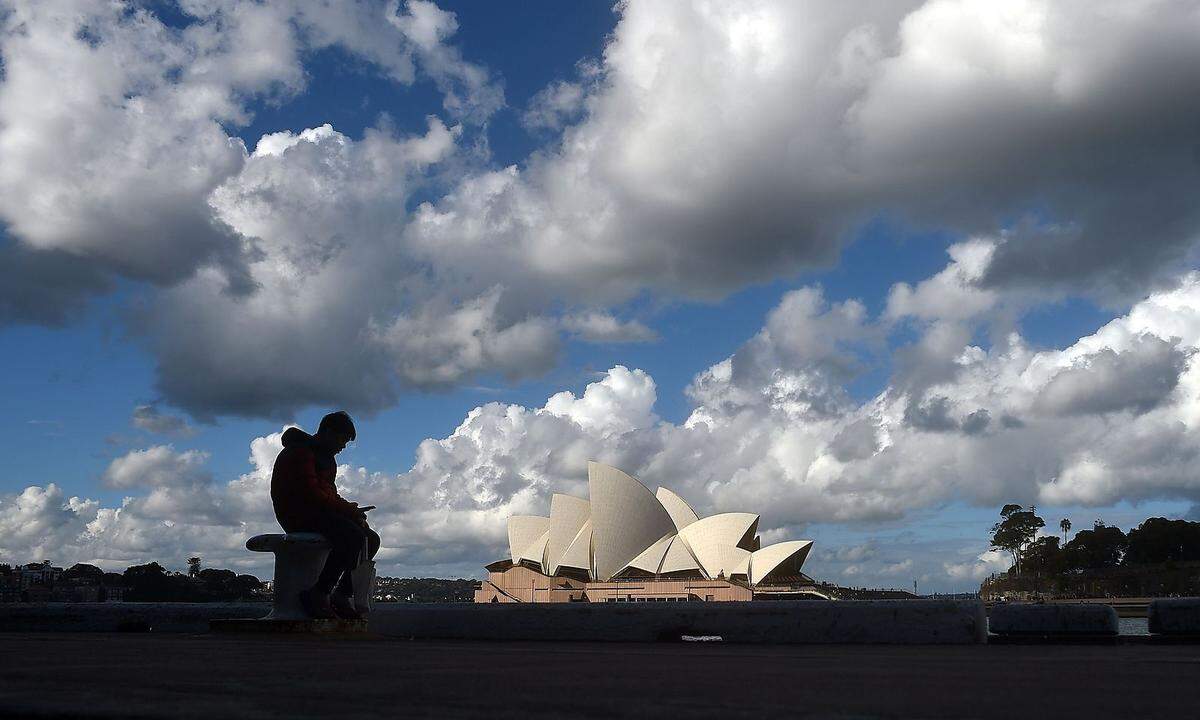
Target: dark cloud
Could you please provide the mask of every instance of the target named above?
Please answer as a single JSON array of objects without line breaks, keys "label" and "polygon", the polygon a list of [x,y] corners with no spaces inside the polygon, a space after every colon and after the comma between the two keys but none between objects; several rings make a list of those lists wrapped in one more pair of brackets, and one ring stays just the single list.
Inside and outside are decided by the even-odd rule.
[{"label": "dark cloud", "polygon": [[135,407],[132,414],[131,422],[134,427],[152,433],[185,437],[194,434],[195,430],[184,418],[175,415],[163,414],[155,404],[143,404]]},{"label": "dark cloud", "polygon": [[968,435],[977,435],[986,431],[990,424],[991,418],[989,410],[982,408],[967,415],[963,420],[961,426],[962,431]]},{"label": "dark cloud", "polygon": [[0,324],[39,324],[55,326],[65,325],[77,317],[92,297],[109,291],[113,285],[107,272],[88,260],[63,251],[45,252],[32,251],[14,243],[0,231]]},{"label": "dark cloud", "polygon": [[1176,387],[1186,366],[1188,354],[1177,343],[1150,336],[1137,339],[1130,347],[1119,352],[1108,347],[1076,360],[1073,365],[1055,374],[1039,396],[1036,406],[1040,411],[1061,415],[1090,415],[1129,410],[1136,413],[1145,413],[1162,403]]},{"label": "dark cloud", "polygon": [[837,459],[842,462],[847,462],[869,458],[879,450],[879,443],[877,422],[870,418],[864,418],[847,425],[833,439],[830,444],[830,450]]},{"label": "dark cloud", "polygon": [[949,398],[942,396],[934,396],[919,403],[910,401],[906,406],[904,416],[905,422],[916,429],[935,432],[946,432],[958,430],[960,426],[959,422],[952,416],[952,406]]}]

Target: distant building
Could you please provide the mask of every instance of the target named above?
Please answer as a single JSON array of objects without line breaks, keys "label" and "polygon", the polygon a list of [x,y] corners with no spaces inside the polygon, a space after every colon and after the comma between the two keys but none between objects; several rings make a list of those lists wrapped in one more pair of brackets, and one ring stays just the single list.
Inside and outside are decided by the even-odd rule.
[{"label": "distant building", "polygon": [[125,594],[127,590],[124,586],[116,585],[105,585],[100,588],[100,593],[99,602],[123,602]]},{"label": "distant building", "polygon": [[48,561],[14,567],[0,575],[0,603],[25,602],[63,602],[70,603],[87,602],[122,602],[127,591],[123,584],[123,576],[116,573],[105,573],[101,575],[64,573],[63,568],[54,566]]},{"label": "distant building", "polygon": [[20,576],[14,569],[7,572],[0,572],[0,603],[12,603],[21,601],[21,593]]},{"label": "distant building", "polygon": [[13,570],[19,575],[21,588],[26,589],[36,585],[39,586],[52,587],[63,572],[63,568],[52,566],[48,559],[40,563],[31,563],[24,566],[19,566]]},{"label": "distant building", "polygon": [[589,500],[561,494],[552,495],[550,516],[512,516],[508,522],[510,557],[485,566],[490,574],[475,593],[475,602],[632,602],[727,601],[822,596],[810,578],[799,572],[813,544],[810,540],[788,541],[762,547],[757,532],[759,516],[751,513],[722,513],[702,518],[678,495],[661,486],[654,494],[637,479],[611,466],[588,462]]}]

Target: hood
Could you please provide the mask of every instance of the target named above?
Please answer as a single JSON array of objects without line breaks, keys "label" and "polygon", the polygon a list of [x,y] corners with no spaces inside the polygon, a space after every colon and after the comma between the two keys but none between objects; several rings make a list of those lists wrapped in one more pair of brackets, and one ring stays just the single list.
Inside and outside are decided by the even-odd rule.
[{"label": "hood", "polygon": [[284,447],[307,445],[311,445],[314,437],[297,427],[291,427],[284,431],[281,440]]}]

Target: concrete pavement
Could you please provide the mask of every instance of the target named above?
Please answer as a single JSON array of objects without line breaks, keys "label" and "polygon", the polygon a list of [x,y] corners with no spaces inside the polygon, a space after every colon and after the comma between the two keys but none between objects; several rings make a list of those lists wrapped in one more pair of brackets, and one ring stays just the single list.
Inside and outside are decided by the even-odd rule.
[{"label": "concrete pavement", "polygon": [[1195,713],[1193,690],[1200,681],[1200,645],[900,646],[570,643],[417,641],[169,634],[6,633],[0,636],[0,717],[97,717],[381,718],[386,717],[796,717],[841,718],[1186,717]]}]

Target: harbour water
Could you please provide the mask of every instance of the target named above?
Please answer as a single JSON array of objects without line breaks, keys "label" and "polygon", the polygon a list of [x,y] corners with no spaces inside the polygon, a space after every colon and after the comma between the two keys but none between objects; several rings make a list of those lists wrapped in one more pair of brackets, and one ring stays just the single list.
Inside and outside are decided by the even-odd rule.
[{"label": "harbour water", "polygon": [[1149,635],[1148,626],[1148,618],[1144,617],[1120,617],[1118,620],[1118,631],[1120,635],[1139,636]]}]

